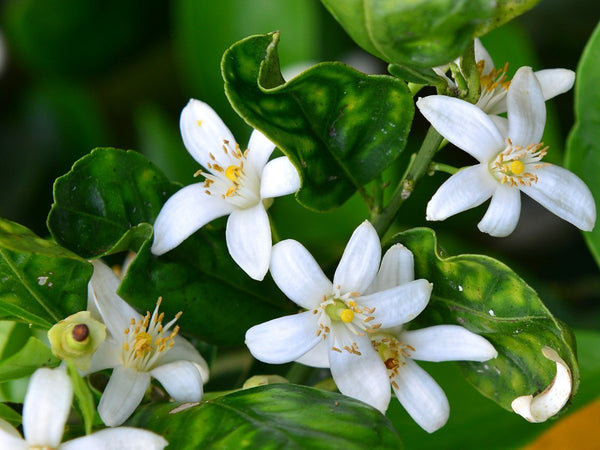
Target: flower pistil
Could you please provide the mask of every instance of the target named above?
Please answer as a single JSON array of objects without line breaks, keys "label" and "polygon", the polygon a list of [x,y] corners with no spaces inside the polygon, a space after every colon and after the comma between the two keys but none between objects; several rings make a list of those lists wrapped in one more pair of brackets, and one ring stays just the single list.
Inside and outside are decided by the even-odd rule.
[{"label": "flower pistil", "polygon": [[508,183],[511,187],[526,186],[530,186],[538,181],[538,176],[532,172],[549,164],[540,162],[547,153],[548,147],[542,142],[535,144],[530,144],[525,147],[513,144],[510,138],[506,139],[507,144],[504,150],[498,153],[496,157],[490,162],[490,171],[494,177],[503,184]]}]

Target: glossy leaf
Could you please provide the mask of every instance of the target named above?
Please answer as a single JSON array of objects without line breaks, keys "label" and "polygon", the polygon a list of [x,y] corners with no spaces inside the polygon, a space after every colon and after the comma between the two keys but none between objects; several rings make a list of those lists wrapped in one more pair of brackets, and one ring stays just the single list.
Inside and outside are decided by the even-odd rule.
[{"label": "glossy leaf", "polygon": [[301,173],[302,187],[296,196],[300,202],[311,209],[328,210],[337,207],[350,197],[358,188],[378,176],[403,150],[414,112],[412,97],[405,83],[392,77],[365,75],[341,63],[323,63],[311,68],[286,83],[280,75],[277,49],[279,33],[253,36],[234,44],[223,56],[222,67],[226,93],[232,105],[249,124],[265,133],[292,161]]},{"label": "glossy leaf", "polygon": [[69,251],[48,240],[41,239],[26,228],[16,223],[0,219],[0,295],[0,316],[22,321],[47,329],[63,318],[78,311],[85,309],[87,298],[87,283],[93,270],[90,264]]},{"label": "glossy leaf", "polygon": [[8,406],[4,404],[0,403],[0,419],[5,420],[11,424],[16,427],[20,425],[22,420],[20,414]]},{"label": "glossy leaf", "polygon": [[[588,186],[592,192],[596,201],[596,210],[600,210],[600,168],[600,92],[597,87],[600,71],[600,26],[598,24],[584,51],[578,67],[575,88],[575,108],[576,122],[568,139],[566,159],[566,167],[578,175]],[[600,228],[597,223],[593,231],[584,234],[587,243],[598,265],[600,265]]]},{"label": "glossy leaf", "polygon": [[152,311],[159,295],[163,297],[161,308],[169,318],[182,311],[182,315],[178,322],[183,333],[198,337],[212,344],[242,344],[246,330],[254,325],[295,311],[269,277],[261,283],[251,279],[230,259],[222,230],[214,232],[202,230],[193,235],[173,250],[157,258],[151,255],[149,240],[141,249],[129,268],[118,291],[121,296],[140,311]]},{"label": "glossy leaf", "polygon": [[21,378],[32,374],[34,371],[43,366],[48,367],[55,367],[61,361],[53,355],[49,347],[45,345],[38,339],[31,336],[22,349],[10,357],[0,362],[0,383],[15,379]]},{"label": "glossy leaf", "polygon": [[396,235],[392,241],[402,243],[413,252],[415,261],[415,277],[428,279],[434,286],[430,303],[415,322],[419,327],[435,324],[458,324],[487,338],[494,346],[499,354],[497,358],[483,363],[469,362],[460,363],[464,375],[478,390],[508,410],[513,399],[521,395],[536,393],[548,386],[556,373],[556,366],[542,355],[541,348],[547,346],[555,349],[570,367],[573,377],[573,394],[578,389],[579,371],[575,355],[574,339],[569,328],[554,318],[533,289],[506,265],[492,258],[481,255],[461,255],[445,258],[438,249],[434,232],[426,228],[416,228]]},{"label": "glossy leaf", "polygon": [[96,149],[75,163],[71,171],[56,180],[54,187],[54,202],[48,218],[48,226],[56,241],[80,255],[89,258],[127,250],[137,250],[143,242],[152,236],[152,228],[149,224],[153,223],[165,200],[177,190],[177,186],[171,183],[159,169],[142,155],[133,151],[126,151],[110,148]]},{"label": "glossy leaf", "polygon": [[164,404],[143,408],[126,424],[149,429],[163,435],[172,448],[205,448],[318,449],[362,449],[366,448],[381,449],[401,448],[403,444],[387,419],[376,410],[356,400],[337,394],[302,386],[287,384],[275,384],[245,390],[207,401],[195,406]]}]

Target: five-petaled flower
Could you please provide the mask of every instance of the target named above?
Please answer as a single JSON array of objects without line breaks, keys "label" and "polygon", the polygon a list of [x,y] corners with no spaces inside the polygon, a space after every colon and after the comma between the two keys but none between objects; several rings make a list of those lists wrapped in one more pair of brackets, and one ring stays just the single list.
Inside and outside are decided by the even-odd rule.
[{"label": "five-petaled flower", "polygon": [[168,200],[160,212],[154,225],[155,232],[152,253],[160,255],[174,248],[193,233],[212,220],[229,214],[226,229],[226,241],[229,252],[235,262],[252,278],[262,280],[268,270],[272,244],[270,225],[266,210],[273,198],[293,193],[299,189],[300,179],[297,171],[288,158],[284,156],[267,161],[276,146],[257,130],[252,133],[246,151],[241,150],[229,130],[210,106],[193,98],[182,111],[180,122],[181,133],[185,146],[194,159],[206,169],[195,173],[204,177],[204,181],[184,187]]},{"label": "five-petaled flower", "polygon": [[[281,241],[273,247],[270,270],[274,280],[287,297],[306,310],[297,314],[278,318],[251,328],[246,332],[246,343],[253,355],[261,361],[277,364],[293,361],[316,367],[329,367],[340,392],[361,400],[383,411],[387,408],[391,395],[387,372],[368,337],[379,329],[399,326],[417,316],[428,304],[432,285],[423,279],[379,289],[380,280],[387,278],[387,271],[378,274],[381,257],[381,248],[377,233],[369,221],[364,221],[354,232],[347,245],[333,278],[333,283],[327,278],[314,259],[302,245],[293,240]],[[387,259],[393,260],[398,247],[394,246],[384,256],[381,268],[388,267]]]},{"label": "five-petaled flower", "polygon": [[132,449],[162,449],[168,444],[166,440],[158,435],[149,431],[130,427],[123,427],[101,430],[85,436],[71,440],[61,444],[64,427],[70,411],[73,397],[73,387],[64,367],[54,369],[40,368],[31,377],[25,398],[23,409],[23,428],[25,440],[12,425],[0,418],[0,448],[15,450],[42,449],[72,450],[105,449],[123,450]]},{"label": "five-petaled flower", "polygon": [[115,293],[121,280],[101,261],[92,261],[95,268],[88,286],[88,308],[94,317],[103,321],[109,331],[109,335],[93,356],[90,369],[85,372],[90,373],[112,367],[113,372],[100,400],[98,411],[105,425],[116,426],[124,422],[140,403],[150,383],[151,376],[156,378],[175,401],[199,402],[203,394],[203,385],[208,379],[208,366],[197,350],[185,339],[177,335],[180,327],[174,326],[179,314],[166,325],[162,325],[164,314],[158,312],[160,299],[151,315],[149,311],[143,316],[138,313]]},{"label": "five-petaled flower", "polygon": [[476,106],[462,100],[445,96],[435,95],[419,99],[417,105],[422,113],[443,137],[478,160],[479,164],[462,169],[444,182],[428,203],[426,212],[428,220],[443,220],[462,211],[478,206],[491,197],[491,202],[485,215],[478,225],[480,230],[494,236],[507,236],[515,229],[520,215],[520,190],[563,219],[586,231],[593,230],[596,218],[595,203],[591,192],[582,180],[566,169],[541,161],[547,150],[541,141],[545,124],[546,114],[542,90],[536,77],[530,67],[522,67],[516,72],[507,95],[508,120],[497,116],[494,120]]}]

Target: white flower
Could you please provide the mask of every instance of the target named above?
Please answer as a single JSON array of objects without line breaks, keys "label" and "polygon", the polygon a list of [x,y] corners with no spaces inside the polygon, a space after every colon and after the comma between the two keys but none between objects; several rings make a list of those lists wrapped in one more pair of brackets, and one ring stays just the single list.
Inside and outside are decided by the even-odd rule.
[{"label": "white flower", "polygon": [[72,382],[62,366],[56,369],[40,368],[31,377],[25,398],[23,409],[23,422],[24,440],[14,427],[0,418],[0,448],[14,450],[42,449],[75,450],[106,449],[123,450],[162,449],[168,444],[166,440],[160,436],[147,430],[125,427],[106,429],[61,444],[64,426],[71,408],[73,393]]},{"label": "white flower", "polygon": [[302,245],[293,240],[282,241],[273,247],[270,271],[277,285],[287,296],[306,311],[293,315],[279,318],[253,327],[246,332],[246,343],[254,357],[264,362],[278,364],[293,361],[316,367],[330,367],[333,378],[341,392],[370,404],[382,411],[386,410],[391,396],[387,373],[369,339],[369,335],[379,329],[398,326],[409,321],[420,313],[428,303],[432,287],[428,281],[422,279],[384,289],[378,289],[374,281],[378,272],[381,255],[380,243],[376,231],[366,220],[354,232],[347,245],[333,278],[333,283],[326,277],[314,259]]},{"label": "white flower", "polygon": [[[497,115],[507,111],[507,95],[511,82],[507,77],[508,63],[500,68],[496,68],[491,57],[478,38],[474,40],[474,54],[480,76],[481,95],[475,105],[488,114]],[[550,99],[571,89],[575,79],[575,74],[572,70],[558,68],[541,70],[534,73],[539,82],[544,100]],[[452,88],[457,88],[456,84],[445,75],[448,66],[433,68],[436,73],[444,78]],[[454,62],[460,67],[460,58]]]},{"label": "white flower", "polygon": [[116,294],[120,281],[110,268],[99,261],[93,261],[94,271],[88,287],[88,308],[97,319],[101,318],[109,331],[109,335],[93,356],[89,373],[112,367],[113,372],[100,400],[98,411],[105,424],[111,426],[119,425],[125,421],[140,403],[150,383],[151,376],[156,378],[174,400],[188,402],[200,401],[203,394],[203,385],[208,379],[208,366],[196,349],[186,340],[177,335],[179,326],[172,327],[180,314],[164,326],[162,324],[164,313],[158,313],[160,298],[152,315],[148,311],[144,317],[138,313]]},{"label": "white flower", "polygon": [[299,189],[300,183],[298,172],[286,156],[267,161],[276,146],[256,129],[252,134],[246,151],[241,150],[229,130],[210,106],[193,98],[181,113],[180,126],[184,144],[193,158],[207,170],[196,172],[205,176],[205,181],[184,187],[169,199],[160,212],[154,225],[154,241],[151,249],[154,254],[160,255],[174,248],[193,233],[212,220],[229,214],[226,230],[226,239],[229,252],[236,263],[252,278],[262,280],[268,269],[272,244],[269,220],[266,210],[272,198],[293,193]]},{"label": "white flower", "polygon": [[527,395],[518,397],[510,404],[513,410],[530,422],[537,423],[543,422],[558,413],[566,403],[571,395],[572,385],[572,381],[570,369],[556,351],[551,348],[546,346],[542,350],[543,355],[548,359],[556,363],[556,375],[552,382],[545,390],[534,397],[533,395]]},{"label": "white flower", "polygon": [[474,105],[455,98],[437,95],[418,99],[417,105],[422,113],[442,136],[477,159],[480,163],[463,169],[444,182],[427,205],[427,220],[443,220],[455,214],[477,206],[492,197],[488,210],[478,225],[479,229],[494,236],[507,236],[515,229],[520,215],[520,190],[563,219],[586,231],[593,230],[596,217],[595,203],[591,192],[582,180],[566,169],[541,161],[547,150],[540,141],[545,124],[545,106],[541,88],[531,69],[523,66],[516,73],[507,96],[508,120],[497,116],[489,116]]}]

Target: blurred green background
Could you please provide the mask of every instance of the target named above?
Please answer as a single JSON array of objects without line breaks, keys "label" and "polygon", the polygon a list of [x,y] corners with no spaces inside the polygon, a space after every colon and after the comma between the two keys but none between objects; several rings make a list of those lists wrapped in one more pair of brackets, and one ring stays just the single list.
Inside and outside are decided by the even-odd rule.
[{"label": "blurred green background", "polygon": [[[0,216],[20,223],[47,237],[45,219],[52,202],[52,184],[55,178],[67,172],[75,161],[97,146],[139,150],[157,164],[174,180],[189,184],[198,167],[184,149],[178,130],[179,113],[191,96],[210,103],[232,130],[243,147],[251,131],[231,109],[224,95],[219,65],[222,53],[230,44],[249,35],[281,30],[280,56],[283,69],[323,61],[342,60],[366,72],[385,73],[385,65],[359,50],[317,0],[175,0],[168,2],[157,0],[53,0],[5,0],[0,7],[0,28],[2,47],[0,51]],[[488,253],[510,265],[537,290],[555,314],[576,329],[598,329],[600,324],[600,276],[578,230],[526,199],[518,229],[510,238],[496,239],[480,234],[475,226],[484,213],[484,206],[441,223],[427,223],[424,218],[425,203],[447,175],[438,174],[427,178],[403,208],[396,228],[433,225],[448,253]],[[583,48],[600,16],[600,4],[587,0],[544,0],[534,9],[482,39],[498,66],[509,60],[512,71],[524,64],[536,69],[562,67],[575,70]],[[282,238],[294,238],[303,242],[325,265],[335,263],[353,228],[368,216],[359,199],[355,198],[334,213],[316,214],[301,209],[291,197],[277,200],[271,211]],[[561,163],[566,136],[573,123],[573,91],[548,102],[549,119],[545,142],[550,145],[551,161]],[[426,123],[417,114],[413,136],[402,160],[419,145]],[[471,163],[452,152],[443,152],[439,159],[449,163]],[[389,170],[392,179],[401,168]]]}]

